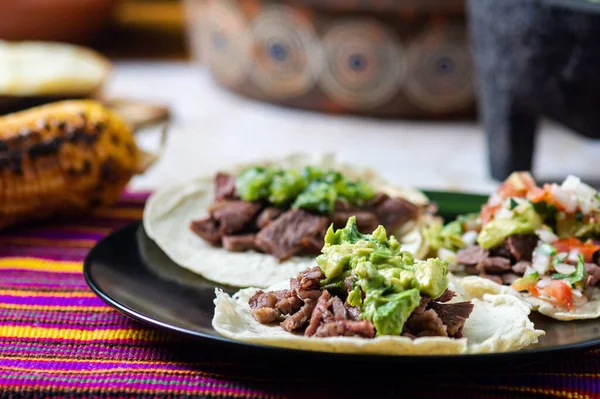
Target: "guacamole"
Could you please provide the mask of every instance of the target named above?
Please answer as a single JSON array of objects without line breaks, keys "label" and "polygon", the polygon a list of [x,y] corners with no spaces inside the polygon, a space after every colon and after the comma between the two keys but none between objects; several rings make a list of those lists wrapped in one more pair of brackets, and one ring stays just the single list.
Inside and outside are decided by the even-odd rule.
[{"label": "guacamole", "polygon": [[358,230],[355,217],[350,217],[345,228],[335,231],[331,226],[325,237],[325,245],[322,250],[322,254],[317,257],[317,263],[326,277],[322,285],[334,285],[351,275],[355,278],[352,289],[346,301],[352,306],[359,306],[361,310],[361,318],[371,320],[376,327],[378,335],[399,335],[405,322],[419,304],[422,294],[436,299],[447,289],[447,263],[436,258],[425,261],[415,261],[410,252],[402,251],[398,241],[392,235],[388,240],[385,228],[381,225],[371,234],[361,234]]},{"label": "guacamole", "polygon": [[485,224],[477,239],[477,243],[484,249],[493,248],[502,244],[507,237],[518,234],[524,234],[533,233],[543,225],[543,219],[536,211],[533,205],[529,202],[524,202],[512,210],[511,218],[495,219]]},{"label": "guacamole", "polygon": [[338,199],[345,201],[350,205],[359,206],[374,195],[374,191],[362,181],[352,181],[339,172],[322,170],[321,168],[308,166],[301,169],[284,169],[273,167],[254,167],[246,169],[239,174],[236,179],[236,191],[242,200],[249,201],[264,201],[276,206],[299,208],[325,214],[333,213],[335,204]]}]

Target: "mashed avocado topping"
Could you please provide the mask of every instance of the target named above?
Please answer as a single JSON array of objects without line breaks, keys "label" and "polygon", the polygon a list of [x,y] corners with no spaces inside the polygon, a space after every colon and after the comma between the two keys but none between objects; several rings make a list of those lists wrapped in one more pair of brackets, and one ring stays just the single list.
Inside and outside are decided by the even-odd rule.
[{"label": "mashed avocado topping", "polygon": [[362,181],[353,181],[338,172],[325,170],[320,168],[307,166],[301,169],[284,169],[273,167],[252,167],[244,170],[236,178],[236,191],[241,198],[246,201],[264,201],[277,206],[289,206],[327,214],[333,212],[335,204],[338,199],[345,201],[349,204],[359,206],[374,195],[374,191]]},{"label": "mashed avocado topping", "polygon": [[529,201],[524,201],[512,209],[506,218],[497,218],[484,225],[476,241],[482,248],[487,249],[499,246],[505,239],[511,235],[533,233],[543,225],[543,219],[536,211],[533,205]]},{"label": "mashed avocado topping", "polygon": [[331,226],[325,237],[325,245],[317,259],[317,263],[327,278],[322,285],[334,285],[341,282],[349,276],[353,276],[353,285],[347,299],[348,305],[361,307],[361,317],[372,321],[376,328],[378,335],[399,335],[405,322],[419,304],[422,294],[436,299],[447,289],[447,263],[436,258],[425,261],[415,261],[410,253],[402,250],[397,240],[392,236],[388,237],[384,227],[380,226],[371,234],[361,234],[358,230],[355,217],[350,217],[345,228],[335,231]]}]

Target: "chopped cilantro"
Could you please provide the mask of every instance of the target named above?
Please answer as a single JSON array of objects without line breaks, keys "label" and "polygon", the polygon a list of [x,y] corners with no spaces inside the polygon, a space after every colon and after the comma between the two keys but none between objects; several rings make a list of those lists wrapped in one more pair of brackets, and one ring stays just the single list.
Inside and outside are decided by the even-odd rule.
[{"label": "chopped cilantro", "polygon": [[509,206],[510,210],[511,210],[515,209],[518,205],[518,202],[516,201],[512,198],[510,198],[509,202]]}]

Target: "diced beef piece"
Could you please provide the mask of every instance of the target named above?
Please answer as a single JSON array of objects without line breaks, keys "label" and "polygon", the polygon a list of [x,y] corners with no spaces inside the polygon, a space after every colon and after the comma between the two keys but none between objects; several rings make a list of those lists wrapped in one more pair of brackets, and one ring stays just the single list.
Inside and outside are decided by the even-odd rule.
[{"label": "diced beef piece", "polygon": [[526,234],[524,235],[514,235],[510,236],[505,240],[505,244],[507,248],[510,252],[516,261],[531,261],[533,252],[538,242],[537,236],[533,234]]},{"label": "diced beef piece", "polygon": [[232,199],[236,199],[236,192],[235,190],[236,180],[235,176],[229,174],[218,172],[215,178],[215,196],[217,201]]},{"label": "diced beef piece", "polygon": [[403,328],[403,333],[408,333],[415,337],[432,336],[448,336],[446,329],[441,319],[435,311],[430,309],[418,314],[413,313],[406,322]]},{"label": "diced beef piece", "polygon": [[374,213],[362,211],[353,212],[349,211],[338,211],[333,214],[332,219],[334,226],[334,228],[339,229],[344,227],[351,216],[355,216],[356,218],[357,226],[359,231],[364,234],[370,234],[378,227],[379,223],[379,219]]},{"label": "diced beef piece", "polygon": [[236,252],[242,252],[250,250],[256,250],[255,240],[256,234],[244,234],[242,235],[230,235],[222,237],[222,241],[223,247],[229,251]]},{"label": "diced beef piece", "polygon": [[349,319],[348,315],[347,310],[344,305],[344,304],[338,296],[332,298],[332,309],[335,320],[347,320]]},{"label": "diced beef piece", "polygon": [[306,300],[303,306],[295,313],[280,324],[282,328],[286,331],[291,332],[305,325],[308,320],[310,320],[312,314],[316,304],[316,300]]},{"label": "diced beef piece", "polygon": [[348,318],[349,320],[353,320],[356,321],[360,319],[360,307],[354,307],[347,304],[344,304],[347,310]]},{"label": "diced beef piece", "polygon": [[302,299],[317,299],[321,296],[320,281],[325,278],[325,277],[320,268],[317,266],[299,273],[297,277],[290,279],[290,286],[293,291],[295,291],[297,296]]},{"label": "diced beef piece", "polygon": [[261,229],[265,227],[280,216],[285,212],[283,209],[274,207],[267,207],[259,214],[256,220],[256,228]]},{"label": "diced beef piece", "polygon": [[254,318],[261,323],[267,323],[275,321],[279,316],[293,313],[302,307],[302,302],[295,294],[292,290],[285,290],[269,292],[263,292],[262,290],[258,290],[249,300],[249,305]]},{"label": "diced beef piece", "polygon": [[584,279],[584,287],[588,288],[587,287],[596,285],[600,279],[600,268],[597,264],[591,263],[585,263],[586,276]]},{"label": "diced beef piece", "polygon": [[511,272],[508,272],[501,275],[502,283],[506,285],[510,285],[516,281],[520,276],[516,274]]},{"label": "diced beef piece", "polygon": [[474,305],[470,302],[461,302],[448,304],[448,303],[443,304],[434,302],[431,306],[432,310],[437,314],[446,328],[446,332],[449,337],[461,338],[464,325],[471,313]]},{"label": "diced beef piece", "polygon": [[206,241],[213,245],[219,244],[221,240],[222,234],[216,221],[209,217],[201,219],[192,221],[189,226],[192,232],[196,234]]},{"label": "diced beef piece", "polygon": [[317,329],[314,336],[319,337],[348,336],[357,336],[367,338],[373,338],[375,335],[375,328],[372,322],[365,320],[360,321],[342,320],[335,320],[335,321],[322,324]]},{"label": "diced beef piece", "polygon": [[479,276],[483,278],[485,278],[495,282],[499,284],[502,284],[502,279],[501,277],[497,275],[493,275],[482,273]]},{"label": "diced beef piece", "polygon": [[476,265],[466,265],[465,264],[464,269],[465,274],[470,275],[474,275],[478,274],[477,267]]},{"label": "diced beef piece", "polygon": [[301,252],[305,254],[320,254],[324,243],[324,237],[320,235],[314,237],[303,237],[301,240],[302,250]]},{"label": "diced beef piece", "polygon": [[334,206],[334,212],[355,211],[357,211],[361,209],[348,203],[348,201],[343,198],[338,198],[335,203]]},{"label": "diced beef piece", "polygon": [[448,289],[447,289],[434,301],[444,303],[449,301],[457,295],[452,291]]},{"label": "diced beef piece", "polygon": [[489,257],[489,251],[486,250],[478,246],[468,247],[457,252],[456,258],[457,264],[470,265],[477,265],[481,261]]},{"label": "diced beef piece", "polygon": [[490,257],[480,261],[477,265],[477,269],[480,273],[493,274],[500,274],[511,270],[510,260],[506,258],[498,257]]},{"label": "diced beef piece", "polygon": [[514,262],[514,258],[512,254],[505,244],[502,244],[501,246],[494,248],[489,251],[489,256],[492,257],[501,257],[509,259]]},{"label": "diced beef piece", "polygon": [[244,201],[222,201],[213,203],[209,210],[211,217],[216,220],[219,227],[220,232],[225,235],[233,234],[242,230],[252,221],[261,208],[261,204]]},{"label": "diced beef piece", "polygon": [[511,270],[516,274],[521,276],[525,273],[526,269],[532,265],[533,264],[529,261],[519,261],[511,267]]},{"label": "diced beef piece", "polygon": [[390,198],[387,194],[382,192],[378,192],[364,203],[364,208],[367,209],[371,209],[373,210],[380,206],[383,202]]},{"label": "diced beef piece", "polygon": [[265,252],[272,254],[282,261],[288,259],[298,253],[303,249],[302,239],[319,236],[323,236],[328,223],[328,217],[315,215],[300,209],[295,209],[286,212],[274,221],[270,223],[258,233],[256,240],[257,245]]},{"label": "diced beef piece", "polygon": [[324,322],[329,322],[334,320],[333,313],[329,311],[331,296],[327,290],[323,290],[322,293],[317,302],[313,312],[308,326],[305,331],[305,336],[311,336],[315,334],[319,326]]},{"label": "diced beef piece", "polygon": [[431,215],[436,215],[439,209],[438,205],[435,203],[430,203],[426,205],[424,209],[424,213]]},{"label": "diced beef piece", "polygon": [[343,289],[347,292],[351,291],[353,288],[354,276],[351,275],[351,276],[346,277],[343,282]]},{"label": "diced beef piece", "polygon": [[425,312],[432,301],[432,298],[424,294],[421,298],[419,306],[413,311],[413,314],[419,314]]},{"label": "diced beef piece", "polygon": [[393,198],[389,198],[385,200],[376,208],[375,213],[379,220],[379,223],[383,225],[390,234],[396,231],[409,221],[419,218],[419,209],[417,206],[406,200],[398,197]]}]

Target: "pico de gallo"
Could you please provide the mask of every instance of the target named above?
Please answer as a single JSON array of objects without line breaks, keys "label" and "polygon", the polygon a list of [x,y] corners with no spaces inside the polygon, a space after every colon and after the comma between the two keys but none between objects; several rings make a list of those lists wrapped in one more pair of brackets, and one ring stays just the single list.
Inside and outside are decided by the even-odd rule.
[{"label": "pico de gallo", "polygon": [[451,264],[451,270],[468,274],[476,274],[550,302],[557,306],[571,310],[589,300],[592,290],[600,281],[600,199],[597,191],[574,176],[568,176],[562,184],[545,184],[540,188],[529,172],[515,172],[489,197],[479,213],[463,216],[445,225],[433,223],[424,228],[423,235],[431,251]]}]

